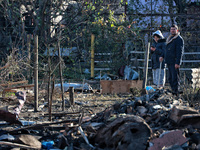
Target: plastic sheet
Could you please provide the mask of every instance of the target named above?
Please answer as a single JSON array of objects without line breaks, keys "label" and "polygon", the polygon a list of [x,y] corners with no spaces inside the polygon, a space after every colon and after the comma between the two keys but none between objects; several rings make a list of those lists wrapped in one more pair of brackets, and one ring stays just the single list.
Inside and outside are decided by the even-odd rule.
[{"label": "plastic sheet", "polygon": [[133,70],[130,66],[126,66],[124,70],[124,79],[127,80],[134,80],[138,79],[139,75],[136,71]]}]

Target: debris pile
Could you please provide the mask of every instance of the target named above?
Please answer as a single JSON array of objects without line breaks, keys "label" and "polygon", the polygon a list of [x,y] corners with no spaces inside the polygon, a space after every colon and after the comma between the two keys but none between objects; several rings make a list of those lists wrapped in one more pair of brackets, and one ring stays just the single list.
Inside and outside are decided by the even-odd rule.
[{"label": "debris pile", "polygon": [[[41,116],[37,117],[35,124],[31,122],[27,121],[26,125],[16,125],[15,120],[14,122],[6,120],[4,115],[5,111],[1,110],[1,114],[0,119],[8,122],[12,124],[2,124],[0,130],[0,149],[20,148],[23,149],[56,149],[73,150],[79,149],[86,150],[90,149],[103,150],[125,150],[123,149],[131,150],[135,149],[140,150],[187,150],[189,149],[194,150],[200,149],[200,121],[199,108],[193,108],[189,106],[189,103],[179,96],[180,97],[174,96],[167,90],[156,90],[146,95],[138,97],[131,96],[106,108],[102,111],[96,114],[92,113],[84,114],[84,109],[90,110],[86,107],[87,103],[81,103],[83,110],[80,112],[74,112],[69,116],[70,113],[65,112],[59,113],[55,113],[55,117],[54,122],[39,122]],[[43,111],[43,117],[45,117],[45,113]],[[20,115],[19,120],[15,119],[20,122]],[[76,102],[75,105],[79,105]]]}]

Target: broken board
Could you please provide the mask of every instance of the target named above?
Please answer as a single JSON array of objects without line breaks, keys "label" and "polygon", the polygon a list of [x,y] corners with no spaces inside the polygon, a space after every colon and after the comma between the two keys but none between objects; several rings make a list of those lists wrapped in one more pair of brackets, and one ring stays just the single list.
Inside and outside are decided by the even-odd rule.
[{"label": "broken board", "polygon": [[133,88],[142,89],[142,87],[143,81],[141,80],[101,80],[100,83],[102,91],[103,94],[108,93],[115,94],[126,93],[130,93],[130,89]]}]

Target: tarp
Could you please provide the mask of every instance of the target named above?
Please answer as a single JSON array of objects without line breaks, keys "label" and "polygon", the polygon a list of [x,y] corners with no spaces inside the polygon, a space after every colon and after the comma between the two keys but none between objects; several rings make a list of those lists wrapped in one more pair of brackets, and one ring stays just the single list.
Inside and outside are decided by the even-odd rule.
[{"label": "tarp", "polygon": [[[64,91],[68,91],[69,87],[74,87],[74,89],[79,89],[88,90],[92,90],[92,87],[87,83],[83,84],[75,83],[63,83]],[[61,88],[61,84],[55,84],[55,87],[57,87]]]}]

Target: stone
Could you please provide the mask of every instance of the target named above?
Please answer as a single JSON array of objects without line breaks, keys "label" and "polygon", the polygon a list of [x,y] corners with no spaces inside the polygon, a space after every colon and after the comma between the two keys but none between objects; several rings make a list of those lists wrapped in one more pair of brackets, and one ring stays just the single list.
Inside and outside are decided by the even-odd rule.
[{"label": "stone", "polygon": [[183,148],[179,145],[172,145],[174,146],[166,147],[162,148],[162,150],[183,150]]},{"label": "stone", "polygon": [[170,114],[170,119],[177,123],[178,123],[181,117],[182,116],[188,114],[198,114],[198,111],[191,108],[192,107],[180,106],[174,106],[171,111]]},{"label": "stone", "polygon": [[194,128],[196,128],[200,129],[200,114],[189,114],[185,115],[181,116],[181,117],[178,123],[180,126],[186,126],[190,125]]},{"label": "stone", "polygon": [[128,106],[127,109],[127,114],[132,114],[133,112],[133,110],[131,106]]},{"label": "stone", "polygon": [[187,142],[188,140],[184,135],[183,137],[183,132],[180,130],[171,130],[173,131],[165,132],[162,134],[161,134],[159,138],[153,139],[149,141],[154,144],[152,145],[154,146],[149,147],[149,149],[147,150],[162,150],[162,148],[167,147],[169,147],[175,145],[181,145]]},{"label": "stone", "polygon": [[16,142],[18,142],[18,143],[27,145],[37,149],[41,149],[42,146],[40,141],[37,140],[34,136],[26,134],[22,134],[17,137],[16,138]]},{"label": "stone", "polygon": [[200,133],[195,133],[189,138],[191,138],[193,142],[195,142],[198,146],[200,143]]},{"label": "stone", "polygon": [[199,143],[196,147],[197,150],[200,150],[200,145]]},{"label": "stone", "polygon": [[192,150],[196,150],[196,146],[198,146],[194,143],[192,143],[191,148]]},{"label": "stone", "polygon": [[146,114],[147,110],[144,106],[139,106],[138,105],[137,110],[139,113],[139,114],[144,115],[142,114]]}]

